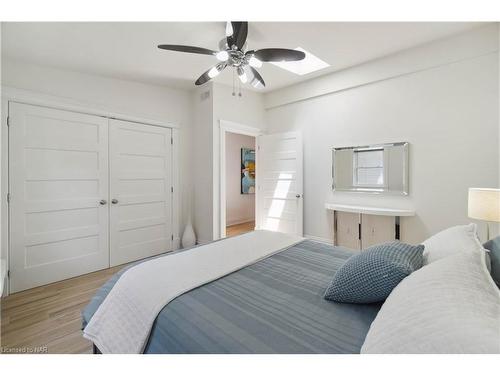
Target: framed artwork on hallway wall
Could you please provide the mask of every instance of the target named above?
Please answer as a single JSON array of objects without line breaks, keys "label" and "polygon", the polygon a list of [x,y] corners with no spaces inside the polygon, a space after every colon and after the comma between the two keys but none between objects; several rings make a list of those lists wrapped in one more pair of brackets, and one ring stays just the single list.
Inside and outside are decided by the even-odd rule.
[{"label": "framed artwork on hallway wall", "polygon": [[241,194],[255,194],[255,150],[246,148],[242,148],[241,151]]}]

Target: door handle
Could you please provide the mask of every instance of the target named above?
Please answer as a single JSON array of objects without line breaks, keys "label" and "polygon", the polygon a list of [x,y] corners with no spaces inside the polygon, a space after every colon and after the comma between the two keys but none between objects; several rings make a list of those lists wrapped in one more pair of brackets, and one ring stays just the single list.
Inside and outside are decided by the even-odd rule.
[{"label": "door handle", "polygon": [[296,198],[301,198],[301,194],[296,194]]},{"label": "door handle", "polygon": [[99,201],[99,204],[102,205],[106,205],[107,203],[107,201],[103,199]]},{"label": "door handle", "polygon": [[113,204],[117,204],[118,202],[118,200],[116,199],[112,199],[111,202]]}]

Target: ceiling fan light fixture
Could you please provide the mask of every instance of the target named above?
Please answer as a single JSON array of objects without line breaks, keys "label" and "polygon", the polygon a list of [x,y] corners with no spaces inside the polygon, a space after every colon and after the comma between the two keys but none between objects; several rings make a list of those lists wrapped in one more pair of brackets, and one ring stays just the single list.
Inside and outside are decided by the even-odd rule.
[{"label": "ceiling fan light fixture", "polygon": [[221,61],[225,62],[226,61],[229,59],[229,55],[227,51],[223,50],[218,52],[217,51],[216,55],[215,55],[218,60]]},{"label": "ceiling fan light fixture", "polygon": [[254,56],[252,56],[249,60],[248,62],[250,66],[255,67],[253,68],[258,68],[262,67],[262,62]]},{"label": "ceiling fan light fixture", "polygon": [[239,75],[239,78],[242,83],[245,84],[248,80],[246,73],[243,72],[243,74]]},{"label": "ceiling fan light fixture", "polygon": [[241,82],[244,84],[248,81],[248,78],[244,70],[240,67],[238,67],[237,70],[238,76]]},{"label": "ceiling fan light fixture", "polygon": [[213,78],[217,76],[220,72],[219,68],[217,67],[219,66],[215,66],[213,67],[209,70],[208,75],[211,78]]}]

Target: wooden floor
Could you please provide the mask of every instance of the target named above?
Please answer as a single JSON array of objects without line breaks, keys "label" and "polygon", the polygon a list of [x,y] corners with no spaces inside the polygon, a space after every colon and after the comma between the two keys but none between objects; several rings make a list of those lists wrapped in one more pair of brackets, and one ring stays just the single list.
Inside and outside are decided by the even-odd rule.
[{"label": "wooden floor", "polygon": [[255,221],[251,221],[249,222],[244,223],[228,226],[226,228],[226,237],[229,237],[241,234],[248,232],[253,231],[255,227]]},{"label": "wooden floor", "polygon": [[81,312],[98,288],[123,266],[119,266],[59,282],[13,294],[0,300],[1,312],[0,353],[31,351],[51,353],[92,353],[92,343],[82,337],[81,324]]}]

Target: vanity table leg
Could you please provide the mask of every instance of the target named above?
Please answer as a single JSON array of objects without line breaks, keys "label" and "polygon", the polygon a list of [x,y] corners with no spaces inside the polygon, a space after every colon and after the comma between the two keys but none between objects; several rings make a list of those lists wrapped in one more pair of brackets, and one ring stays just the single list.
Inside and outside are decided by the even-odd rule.
[{"label": "vanity table leg", "polygon": [[337,246],[337,212],[335,209],[333,212],[333,245],[336,246]]},{"label": "vanity table leg", "polygon": [[396,240],[400,240],[400,216],[395,216],[395,238]]}]

